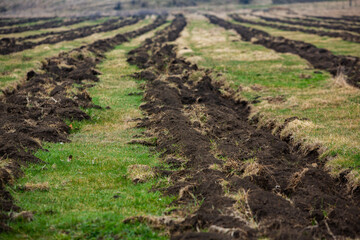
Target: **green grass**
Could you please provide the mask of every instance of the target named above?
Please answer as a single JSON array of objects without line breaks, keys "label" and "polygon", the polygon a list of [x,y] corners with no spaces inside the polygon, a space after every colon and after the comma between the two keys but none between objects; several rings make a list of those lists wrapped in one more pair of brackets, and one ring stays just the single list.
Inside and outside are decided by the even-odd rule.
[{"label": "green grass", "polygon": [[[102,72],[101,81],[89,91],[95,103],[104,106],[110,106],[111,110],[92,110],[88,111],[93,120],[80,123],[72,123],[75,130],[71,137],[71,143],[46,144],[47,151],[40,151],[35,154],[45,163],[36,165],[32,165],[25,169],[25,177],[19,180],[12,191],[18,205],[25,210],[35,212],[35,219],[31,222],[12,222],[11,227],[15,230],[8,234],[1,234],[0,239],[112,239],[117,237],[121,239],[163,239],[167,238],[143,224],[123,224],[122,221],[127,217],[139,215],[162,215],[173,198],[165,197],[158,192],[150,191],[155,186],[163,186],[168,183],[166,179],[156,178],[144,183],[135,185],[127,177],[127,167],[134,164],[143,164],[151,166],[159,165],[157,154],[140,145],[127,145],[133,135],[141,133],[142,129],[136,129],[134,122],[128,121],[132,118],[141,116],[139,109],[142,96],[127,96],[132,92],[138,91],[136,82],[128,76],[136,71],[136,67],[130,66],[126,63],[126,52],[136,47],[143,38],[137,38],[131,42],[120,46],[107,54],[107,59],[97,68]],[[26,183],[46,183],[51,187],[48,191],[21,192],[17,186],[22,186]],[[67,161],[69,155],[73,156],[72,162]]]},{"label": "green grass", "polygon": [[[322,157],[334,157],[328,164],[334,174],[346,168],[353,170],[353,180],[355,185],[360,182],[360,128],[360,90],[348,86],[338,85],[328,72],[318,73],[303,59],[295,55],[277,53],[262,46],[242,41],[234,31],[228,31],[202,20],[192,19],[187,28],[187,34],[178,42],[189,49],[184,50],[184,56],[191,60],[195,60],[202,67],[215,69],[214,77],[228,83],[235,89],[240,89],[239,96],[249,101],[257,99],[261,101],[252,105],[252,114],[261,114],[260,125],[265,125],[272,121],[279,125],[287,118],[296,116],[307,120],[292,122],[283,132],[283,137],[288,133],[293,133],[294,141],[304,143],[309,147],[319,144],[325,147],[325,151]],[[334,39],[326,45],[336,49],[345,48],[344,52],[356,53],[358,48],[354,48],[352,44]],[[282,97],[283,101],[273,103],[267,100],[276,97]],[[313,43],[315,38],[303,35]],[[221,72],[221,76],[216,75]]]}]

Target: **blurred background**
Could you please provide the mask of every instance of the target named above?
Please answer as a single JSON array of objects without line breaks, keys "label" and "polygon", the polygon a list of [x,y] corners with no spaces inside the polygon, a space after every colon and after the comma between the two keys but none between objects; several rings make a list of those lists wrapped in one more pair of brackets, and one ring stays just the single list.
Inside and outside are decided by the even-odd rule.
[{"label": "blurred background", "polygon": [[331,10],[331,14],[337,14],[338,10],[340,14],[355,14],[359,12],[360,0],[331,1],[297,0],[100,0],[22,0],[0,0],[0,15],[3,17],[36,17],[59,16],[73,16],[96,15],[126,15],[133,14],[137,12],[152,11],[158,12],[169,11],[182,11],[189,12],[202,10],[205,11],[231,11],[245,9],[255,9],[268,8],[274,6],[287,7],[300,13],[305,12],[309,14],[313,11],[316,11],[321,5],[321,10],[327,16]]}]

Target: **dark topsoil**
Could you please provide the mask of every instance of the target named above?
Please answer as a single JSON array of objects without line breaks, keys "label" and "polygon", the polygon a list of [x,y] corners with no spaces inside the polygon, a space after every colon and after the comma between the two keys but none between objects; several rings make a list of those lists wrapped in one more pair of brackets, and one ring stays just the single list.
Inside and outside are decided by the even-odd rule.
[{"label": "dark topsoil", "polygon": [[256,16],[266,21],[277,22],[295,25],[300,25],[308,27],[320,27],[328,29],[339,30],[349,31],[353,32],[360,33],[360,26],[352,26],[348,24],[336,24],[338,25],[332,24],[322,23],[320,22],[316,23],[301,21],[301,22],[288,19],[273,18],[269,17],[261,16]]},{"label": "dark topsoil", "polygon": [[353,86],[360,88],[360,61],[358,57],[351,56],[335,55],[326,49],[318,48],[315,45],[301,41],[292,40],[282,37],[276,37],[272,36],[266,32],[252,28],[246,27],[238,24],[234,24],[212,15],[206,15],[210,22],[218,25],[226,29],[234,29],[241,37],[245,41],[252,41],[253,43],[262,45],[266,47],[282,53],[290,53],[298,55],[306,60],[316,68],[328,71],[335,76],[341,72],[347,75],[347,82]]},{"label": "dark topsoil", "polygon": [[234,19],[236,21],[242,23],[246,23],[263,26],[274,28],[287,31],[295,31],[307,33],[311,34],[315,34],[321,36],[327,36],[337,38],[341,38],[346,41],[357,42],[355,43],[360,43],[360,35],[357,35],[346,32],[332,32],[313,29],[302,28],[300,27],[295,27],[283,25],[271,23],[267,23],[254,21],[242,18],[239,15],[233,14],[229,16]]},{"label": "dark topsoil", "polygon": [[[79,38],[83,38],[91,35],[96,33],[112,31],[122,27],[135,24],[145,17],[143,16],[137,16],[130,19],[127,19],[119,22],[119,19],[110,20],[101,24],[74,29],[65,31],[45,33],[37,35],[33,35],[23,38],[4,38],[0,39],[0,54],[3,55],[10,54],[14,52],[24,51],[22,50],[30,49],[43,44],[53,44],[64,41],[70,41]],[[43,40],[36,42],[22,41],[26,39],[30,39],[47,36],[45,35],[53,35]]]},{"label": "dark topsoil", "polygon": [[[166,42],[175,40],[186,25],[186,20],[182,15],[178,15],[169,27],[160,32],[153,38],[147,39],[141,47],[129,52],[128,62],[136,65],[144,70],[134,76],[147,79],[144,98],[146,102],[142,107],[147,115],[138,126],[148,128],[144,135],[156,137],[156,149],[162,153],[163,161],[170,165],[170,170],[162,169],[157,172],[170,178],[171,186],[165,189],[161,189],[164,193],[179,196],[173,204],[181,208],[168,214],[179,216],[178,221],[171,221],[164,224],[170,229],[171,239],[258,239],[263,236],[273,239],[308,239],[353,238],[360,237],[360,191],[347,191],[345,178],[333,179],[324,168],[324,163],[319,160],[315,150],[304,156],[296,153],[288,143],[280,140],[265,130],[257,129],[248,122],[249,107],[247,103],[233,98],[234,92],[230,89],[225,89],[221,83],[213,81],[206,72],[176,56],[175,46]],[[190,213],[185,209],[198,203],[195,211]],[[253,220],[257,224],[250,224]]]},{"label": "dark topsoil", "polygon": [[[28,72],[26,81],[13,89],[2,90],[4,94],[0,99],[0,162],[3,162],[0,171],[0,232],[9,229],[5,222],[7,221],[9,212],[21,210],[14,203],[12,196],[6,189],[7,185],[22,174],[21,167],[26,166],[30,163],[37,163],[41,161],[32,154],[41,148],[41,141],[54,142],[67,142],[70,129],[65,123],[65,119],[76,120],[82,120],[91,118],[80,108],[102,108],[93,104],[89,95],[84,89],[92,84],[81,84],[84,80],[97,82],[99,72],[94,69],[97,63],[103,59],[103,53],[133,37],[139,36],[158,27],[167,21],[164,17],[159,16],[153,23],[134,31],[123,34],[119,34],[112,38],[101,40],[49,59],[42,66],[42,73],[37,73],[33,71]],[[72,88],[75,83],[83,85],[76,91]]]}]

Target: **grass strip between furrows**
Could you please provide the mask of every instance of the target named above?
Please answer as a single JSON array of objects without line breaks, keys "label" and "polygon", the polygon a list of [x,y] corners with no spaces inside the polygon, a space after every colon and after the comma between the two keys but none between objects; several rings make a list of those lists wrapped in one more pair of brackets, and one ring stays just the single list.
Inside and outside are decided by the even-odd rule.
[{"label": "grass strip between furrows", "polygon": [[360,177],[360,91],[355,88],[344,85],[341,76],[336,79],[332,78],[328,73],[311,68],[305,60],[295,55],[278,53],[262,46],[252,44],[241,40],[235,32],[225,30],[209,24],[206,20],[195,17],[189,19],[189,23],[180,40],[178,40],[181,47],[179,53],[191,61],[196,62],[199,66],[215,70],[218,79],[224,80],[234,88],[239,90],[239,96],[253,103],[253,115],[260,116],[260,126],[282,126],[287,118],[298,117],[286,125],[284,129],[274,127],[274,132],[279,131],[282,138],[286,138],[292,133],[291,139],[292,143],[305,143],[303,151],[309,151],[321,145],[325,147],[322,157],[332,159],[327,162],[333,173],[338,173],[346,169],[351,169],[350,179],[354,185],[359,185]]},{"label": "grass strip between furrows", "polygon": [[[26,238],[47,239],[114,239],[165,239],[161,235],[142,224],[123,225],[122,221],[125,217],[144,214],[161,215],[172,199],[168,197],[164,197],[158,192],[150,192],[152,186],[166,184],[166,179],[150,179],[147,183],[135,184],[127,178],[127,169],[130,165],[139,164],[147,165],[152,167],[158,164],[157,156],[149,151],[148,147],[140,145],[127,145],[133,134],[138,134],[143,130],[134,128],[136,123],[130,120],[141,116],[139,109],[142,97],[136,94],[129,97],[129,93],[140,91],[137,87],[140,82],[135,82],[129,75],[137,71],[136,67],[129,66],[126,61],[126,53],[137,46],[145,38],[142,36],[120,46],[106,54],[106,58],[98,68],[102,73],[100,81],[90,92],[94,102],[103,106],[110,106],[111,110],[86,110],[91,117],[92,121],[83,123],[71,122],[74,132],[71,138],[72,142],[63,144],[48,144],[45,151],[39,152],[35,155],[45,161],[46,165],[33,165],[25,170],[25,177],[19,181],[12,192],[20,206],[24,209],[35,212],[34,222],[16,222],[11,224],[14,232],[1,235],[1,239],[22,239]],[[36,188],[32,191],[19,191],[25,184],[35,186],[44,186],[44,188]],[[145,35],[150,36],[153,32]]]},{"label": "grass strip between furrows", "polygon": [[78,39],[72,41],[68,41],[60,42],[56,44],[48,44],[39,46],[32,49],[26,50],[22,52],[15,53],[8,55],[4,55],[0,56],[0,89],[10,85],[16,81],[14,80],[22,79],[26,74],[29,70],[34,69],[35,70],[40,69],[43,60],[59,53],[62,51],[68,51],[75,48],[79,47],[83,45],[91,43],[97,40],[115,36],[116,34],[123,33],[137,29],[142,27],[150,23],[151,19],[148,18],[138,23],[115,30],[111,31],[102,33],[97,33],[87,37]]}]

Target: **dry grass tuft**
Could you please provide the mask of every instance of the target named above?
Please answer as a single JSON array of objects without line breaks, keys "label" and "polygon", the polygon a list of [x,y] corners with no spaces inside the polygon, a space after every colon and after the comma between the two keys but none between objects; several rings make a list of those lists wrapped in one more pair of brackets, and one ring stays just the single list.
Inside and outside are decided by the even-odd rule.
[{"label": "dry grass tuft", "polygon": [[223,190],[225,193],[225,195],[229,195],[230,189],[230,182],[224,179],[220,179],[219,181],[218,179],[218,182],[221,186]]},{"label": "dry grass tuft", "polygon": [[214,225],[211,225],[208,230],[210,231],[208,232],[213,232],[222,234],[230,236],[233,238],[239,238],[241,236],[247,236],[247,232],[240,228],[226,228]]},{"label": "dry grass tuft", "polygon": [[132,217],[126,218],[123,222],[127,224],[133,224],[138,222],[143,223],[145,223],[151,226],[152,228],[157,229],[165,229],[175,225],[179,224],[185,220],[184,218],[175,217],[167,216],[159,216],[161,217],[155,216],[135,216],[137,217]]},{"label": "dry grass tuft", "polygon": [[209,169],[214,170],[221,171],[222,168],[221,167],[219,164],[213,164],[209,166]]},{"label": "dry grass tuft", "polygon": [[264,167],[262,165],[255,161],[251,161],[246,163],[245,164],[244,172],[242,176],[244,177],[257,175],[264,170]]},{"label": "dry grass tuft", "polygon": [[244,190],[246,189],[241,189],[235,194],[230,196],[237,201],[236,202],[234,205],[234,207],[246,221],[247,225],[251,228],[256,229],[258,228],[258,224],[256,222],[253,214],[249,205],[248,200],[249,191]]},{"label": "dry grass tuft", "polygon": [[133,182],[136,183],[143,183],[154,177],[155,177],[155,173],[152,168],[146,165],[136,164],[134,165],[132,165],[128,166],[127,171],[128,178]]},{"label": "dry grass tuft", "polygon": [[192,195],[191,190],[195,187],[192,185],[188,185],[184,187],[179,190],[179,199],[183,199],[187,193],[189,195],[192,197]]},{"label": "dry grass tuft", "polygon": [[235,172],[240,169],[241,165],[241,163],[240,162],[233,159],[227,159],[224,165],[223,166],[224,170],[229,173],[230,173],[230,174]]},{"label": "dry grass tuft", "polygon": [[25,221],[29,222],[34,220],[33,219],[34,217],[32,212],[27,211],[23,211],[19,213],[11,213],[11,215],[10,216],[12,220],[19,221]]},{"label": "dry grass tuft", "polygon": [[345,88],[351,87],[347,82],[347,77],[344,73],[343,71],[339,71],[339,73],[334,78],[334,82],[335,86],[342,87],[347,87]]},{"label": "dry grass tuft", "polygon": [[290,180],[290,182],[288,186],[287,185],[287,189],[295,190],[297,186],[301,183],[301,180],[305,175],[308,171],[309,169],[307,168],[302,169],[301,171],[294,173]]},{"label": "dry grass tuft", "polygon": [[51,188],[50,187],[48,182],[43,182],[45,183],[26,183],[24,186],[24,190],[27,191],[47,191]]},{"label": "dry grass tuft", "polygon": [[287,124],[285,128],[280,132],[280,137],[283,139],[287,138],[287,137],[299,132],[305,129],[312,129],[316,126],[315,125],[313,122],[305,120],[295,119]]}]

